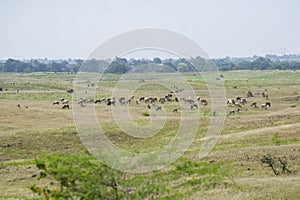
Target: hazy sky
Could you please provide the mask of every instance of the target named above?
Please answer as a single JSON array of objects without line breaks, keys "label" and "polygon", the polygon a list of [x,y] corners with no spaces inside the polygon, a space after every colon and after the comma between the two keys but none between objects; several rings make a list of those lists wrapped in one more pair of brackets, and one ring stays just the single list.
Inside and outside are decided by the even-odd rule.
[{"label": "hazy sky", "polygon": [[176,31],[187,36],[202,46],[210,57],[266,55],[267,53],[280,54],[300,54],[300,1],[296,0],[183,0],[92,0],[83,1],[69,0],[0,0],[0,59],[13,58],[85,58],[99,45],[113,36],[129,30],[147,27],[163,28]]}]

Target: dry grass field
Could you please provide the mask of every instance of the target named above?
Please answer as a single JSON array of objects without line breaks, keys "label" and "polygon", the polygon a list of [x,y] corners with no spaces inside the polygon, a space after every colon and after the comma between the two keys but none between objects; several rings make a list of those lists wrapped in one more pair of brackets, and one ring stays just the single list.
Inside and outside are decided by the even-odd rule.
[{"label": "dry grass field", "polygon": [[[222,133],[217,143],[208,156],[200,160],[197,156],[207,130],[213,112],[210,107],[211,103],[209,93],[202,77],[192,74],[186,74],[188,83],[192,86],[197,96],[208,100],[208,106],[199,105],[200,113],[193,110],[186,111],[192,116],[199,115],[200,119],[199,126],[192,144],[182,157],[161,171],[143,175],[147,177],[161,175],[161,179],[166,183],[168,192],[163,191],[154,198],[161,199],[300,199],[300,71],[230,71],[222,72],[224,85],[227,99],[235,99],[238,95],[247,99],[247,104],[241,106],[240,111],[229,115],[231,109],[237,110],[236,106],[226,104],[226,118]],[[73,113],[73,106],[78,106],[77,99],[72,99],[72,95],[65,91],[72,88],[77,75],[71,74],[57,74],[35,73],[33,74],[0,74],[0,83],[0,109],[0,199],[39,199],[29,188],[31,184],[47,184],[48,179],[37,180],[38,170],[34,164],[34,159],[39,156],[63,153],[69,155],[89,155],[77,133]],[[96,116],[108,138],[116,145],[127,150],[135,152],[147,152],[161,148],[169,143],[175,135],[180,123],[182,111],[178,102],[167,102],[162,104],[163,110],[168,116],[163,128],[158,134],[148,138],[138,138],[125,134],[116,124],[110,107],[103,103],[99,104],[84,104],[79,108],[84,110],[95,105]],[[132,120],[140,126],[145,126],[150,123],[148,104],[143,102],[135,103],[136,98],[143,96],[155,96],[160,97],[171,90],[155,84],[156,80],[166,79],[173,85],[181,85],[183,80],[177,79],[171,74],[156,74],[156,79],[145,83],[145,85],[134,92],[135,100],[129,103],[129,108]],[[191,181],[203,176],[199,174],[183,174],[176,176],[171,174],[182,165],[188,167],[189,160],[213,165],[222,163],[231,170],[227,172],[230,176],[229,184],[217,184],[213,186],[205,187]],[[82,84],[96,84],[85,92],[93,99],[107,98],[111,96],[113,88],[118,83],[119,75],[105,75],[98,84],[95,80]],[[261,162],[262,158],[268,154],[274,158],[285,161],[289,172],[275,176],[271,168]],[[61,105],[51,105],[55,101],[60,101],[61,97],[70,101],[70,109],[61,110]],[[150,104],[151,110],[150,115],[159,119],[159,111],[154,110],[161,103]],[[206,78],[214,78],[217,74],[203,73]],[[271,102],[271,107],[265,109],[260,106],[267,102]],[[258,108],[250,107],[252,102],[257,102]],[[252,91],[253,97],[247,98],[248,91]],[[140,80],[147,75],[139,75]],[[280,166],[275,166],[277,170],[281,170]],[[139,81],[132,78],[132,83]],[[171,112],[176,108],[179,112]],[[82,88],[76,87],[75,92]]]}]

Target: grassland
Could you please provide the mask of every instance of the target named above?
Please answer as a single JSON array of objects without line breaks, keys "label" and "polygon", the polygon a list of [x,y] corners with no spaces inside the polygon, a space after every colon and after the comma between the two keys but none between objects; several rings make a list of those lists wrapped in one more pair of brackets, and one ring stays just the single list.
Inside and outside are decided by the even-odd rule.
[{"label": "grassland", "polygon": [[[248,104],[242,106],[241,111],[229,116],[229,110],[238,108],[226,104],[226,118],[222,133],[216,145],[207,157],[200,160],[197,156],[207,130],[212,113],[209,92],[202,76],[191,74],[185,74],[186,79],[198,95],[208,100],[208,106],[200,106],[200,113],[189,110],[191,116],[196,114],[200,116],[199,126],[192,144],[180,159],[160,171],[141,175],[147,180],[161,177],[160,181],[165,183],[166,190],[162,191],[154,198],[166,199],[170,198],[177,199],[300,199],[300,71],[230,71],[222,73],[227,98],[246,97],[249,90],[253,93],[254,97],[247,98]],[[38,198],[28,189],[31,184],[46,184],[48,179],[39,181],[36,177],[39,171],[34,164],[34,157],[63,153],[69,155],[84,156],[89,154],[82,143],[76,131],[72,103],[70,110],[62,110],[60,106],[51,103],[62,98],[72,101],[72,95],[65,91],[72,88],[76,74],[53,74],[35,73],[33,74],[0,74],[0,88],[4,88],[0,95],[0,199],[11,199]],[[169,143],[176,134],[181,120],[181,108],[177,102],[163,104],[163,109],[168,117],[163,128],[155,136],[147,138],[138,138],[128,135],[116,125],[111,108],[104,104],[96,104],[95,111],[98,120],[106,135],[115,145],[132,152],[147,152],[158,149]],[[180,86],[186,80],[175,78],[173,74],[158,74],[133,93],[136,97],[145,96],[161,96],[169,92],[169,89],[160,86],[156,81],[166,80],[172,85]],[[92,98],[111,97],[113,88],[118,82],[120,75],[104,75],[98,83],[95,79],[82,83],[86,85],[94,83],[97,87],[87,88],[86,95]],[[140,102],[137,106],[134,101],[129,104],[129,108],[132,120],[140,126],[147,126],[151,121],[147,104]],[[260,159],[267,154],[285,160],[291,173],[275,176],[269,167],[261,163]],[[224,173],[224,177],[230,184],[218,184],[207,187],[201,183],[209,173],[213,175],[215,171],[215,177]],[[145,75],[138,75],[129,81],[136,82],[146,79]],[[267,109],[260,108],[260,104],[270,101],[273,105]],[[204,73],[205,78],[215,78],[217,74],[209,73]],[[257,102],[258,108],[249,107],[251,102]],[[85,104],[80,109],[87,109],[93,105]],[[160,117],[156,112],[150,112],[155,117]],[[262,93],[266,93],[269,99],[263,98]],[[172,111],[176,108],[180,109],[178,113]],[[82,89],[78,85],[74,91]],[[198,172],[197,168],[206,170]],[[190,164],[197,161],[201,164]]]}]

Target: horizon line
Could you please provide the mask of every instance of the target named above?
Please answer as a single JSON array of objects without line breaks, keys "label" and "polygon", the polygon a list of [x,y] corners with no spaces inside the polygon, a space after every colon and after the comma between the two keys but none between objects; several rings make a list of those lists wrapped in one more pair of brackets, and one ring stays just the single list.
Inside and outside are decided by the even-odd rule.
[{"label": "horizon line", "polygon": [[[88,60],[88,58],[72,57],[59,58],[49,57],[30,57],[24,58],[15,57],[11,56],[11,57],[4,58],[0,58],[1,61],[8,60],[8,59],[21,60],[74,60],[79,59],[84,60]],[[285,56],[300,56],[300,53],[295,53],[293,54],[273,54],[257,55],[257,54],[245,56],[223,56],[209,57],[209,59],[216,59],[233,58],[248,58],[259,57],[274,56],[280,57]],[[159,58],[163,60],[166,59],[179,59],[177,58],[172,58],[170,57],[166,58],[162,58],[158,56],[157,57],[147,58],[146,57],[132,58],[121,57],[119,58],[134,59],[148,59],[150,60],[154,58]],[[107,59],[103,59],[101,60],[111,59],[113,58],[105,58]],[[116,57],[118,57],[117,55]]]}]

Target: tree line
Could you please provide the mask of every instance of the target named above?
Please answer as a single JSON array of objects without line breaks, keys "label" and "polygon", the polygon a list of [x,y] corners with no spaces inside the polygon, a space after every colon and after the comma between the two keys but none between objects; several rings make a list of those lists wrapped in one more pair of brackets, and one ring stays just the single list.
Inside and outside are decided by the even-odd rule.
[{"label": "tree line", "polygon": [[[206,59],[199,57],[193,58],[189,61],[183,58],[177,59],[162,59],[158,58],[150,59],[129,59],[117,57],[111,61],[112,60],[97,60],[93,59],[85,60],[80,59],[58,60],[60,61],[51,60],[46,62],[34,59],[27,61],[22,61],[15,59],[8,59],[5,61],[0,63],[0,72],[14,72],[19,73],[42,72],[55,72],[76,73],[79,71],[123,74],[131,70],[138,72],[143,72],[138,70],[143,66],[144,69],[155,69],[156,72],[192,72],[201,70],[205,71],[209,71],[211,66],[217,67],[219,71],[240,70],[300,70],[300,59],[272,59],[266,56],[264,57],[238,58],[234,58]],[[200,69],[193,66],[196,62],[198,66],[206,66]]]}]

